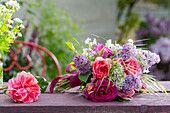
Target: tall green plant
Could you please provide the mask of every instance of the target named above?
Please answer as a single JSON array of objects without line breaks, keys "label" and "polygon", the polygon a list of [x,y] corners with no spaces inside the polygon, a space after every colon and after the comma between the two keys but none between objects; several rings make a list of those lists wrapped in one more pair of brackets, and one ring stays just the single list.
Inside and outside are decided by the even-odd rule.
[{"label": "tall green plant", "polygon": [[[41,7],[42,6],[43,7],[40,11],[39,26],[38,25],[39,33],[39,37],[38,35],[39,40],[39,44],[44,47],[48,49],[56,56],[59,61],[62,71],[62,73],[65,73],[65,69],[66,65],[72,61],[73,56],[71,51],[67,49],[65,42],[70,41],[74,42],[73,41],[75,37],[82,32],[81,28],[80,28],[79,24],[75,24],[72,19],[70,15],[68,15],[64,9],[60,9],[55,5],[56,1],[56,0],[45,1],[45,3],[41,0],[37,0]],[[47,68],[47,76],[49,76],[51,80],[52,79],[57,76],[57,71],[54,63],[51,58],[47,55],[45,55],[46,63],[48,67]]]}]

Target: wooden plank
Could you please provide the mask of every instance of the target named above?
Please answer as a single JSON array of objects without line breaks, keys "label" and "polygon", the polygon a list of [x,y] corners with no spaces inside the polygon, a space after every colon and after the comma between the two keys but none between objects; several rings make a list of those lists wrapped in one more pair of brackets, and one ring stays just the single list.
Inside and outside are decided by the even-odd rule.
[{"label": "wooden plank", "polygon": [[147,94],[136,94],[133,98],[133,99],[130,103],[126,102],[119,102],[115,101],[111,102],[100,102],[96,103],[86,99],[79,94],[59,93],[50,94],[46,93],[47,94],[41,94],[39,99],[35,102],[31,103],[24,103],[26,104],[20,103],[14,103],[7,95],[1,94],[0,95],[0,101],[1,99],[0,106],[0,112],[10,112],[14,113],[19,112],[25,112],[29,113],[36,112],[42,112],[46,113],[50,112],[67,113],[99,113],[126,112],[132,113],[135,112],[144,112],[142,113],[149,112],[166,112],[170,111],[170,98],[168,97],[163,93],[159,93],[160,96],[153,95]]}]

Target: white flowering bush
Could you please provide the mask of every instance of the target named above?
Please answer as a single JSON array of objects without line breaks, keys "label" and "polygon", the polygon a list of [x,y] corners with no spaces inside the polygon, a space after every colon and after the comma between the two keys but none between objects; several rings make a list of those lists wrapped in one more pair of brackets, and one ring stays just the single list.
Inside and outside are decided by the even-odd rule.
[{"label": "white flowering bush", "polygon": [[21,37],[23,35],[20,32],[24,27],[22,23],[24,22],[21,19],[17,18],[13,18],[13,14],[17,11],[18,11],[20,7],[18,2],[16,1],[11,0],[7,2],[6,1],[5,5],[0,4],[0,49],[3,54],[3,51],[8,51],[10,44],[10,43],[14,43],[13,42],[17,37]]}]

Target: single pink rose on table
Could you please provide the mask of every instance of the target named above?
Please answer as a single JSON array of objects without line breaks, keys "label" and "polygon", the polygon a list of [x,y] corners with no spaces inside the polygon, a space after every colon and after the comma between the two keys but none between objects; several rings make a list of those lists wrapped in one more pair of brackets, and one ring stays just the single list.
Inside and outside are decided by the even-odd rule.
[{"label": "single pink rose on table", "polygon": [[[95,57],[99,54],[99,57],[100,56],[104,58],[109,58],[113,53],[114,52],[110,50],[110,49],[106,47],[102,44],[97,44],[99,45],[96,45],[92,51],[92,55],[95,51],[95,55],[94,53]],[[102,51],[101,52],[101,50],[102,50]],[[99,53],[99,52],[100,52],[101,53]]]},{"label": "single pink rose on table", "polygon": [[24,72],[23,70],[21,73],[18,73],[16,78],[13,78],[8,81],[9,86],[8,87],[7,92],[6,94],[10,97],[16,102],[22,103],[26,103],[33,102],[37,100],[39,95],[40,95],[40,88],[38,84],[37,84],[38,82],[34,76],[32,74]]},{"label": "single pink rose on table", "polygon": [[142,74],[142,70],[140,62],[132,58],[131,58],[125,61],[125,71],[127,75],[133,75],[140,76]]},{"label": "single pink rose on table", "polygon": [[92,73],[94,78],[101,79],[104,77],[108,76],[109,70],[111,66],[110,62],[112,61],[109,59],[104,59],[101,57],[97,57],[94,62],[90,63],[92,64],[93,72]]}]

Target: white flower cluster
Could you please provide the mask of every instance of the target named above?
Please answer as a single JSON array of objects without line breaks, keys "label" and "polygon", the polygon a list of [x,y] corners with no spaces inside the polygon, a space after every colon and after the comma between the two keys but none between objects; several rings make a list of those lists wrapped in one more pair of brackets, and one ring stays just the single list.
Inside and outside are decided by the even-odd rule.
[{"label": "white flower cluster", "polygon": [[105,46],[109,48],[109,49],[113,51],[114,50],[118,51],[118,50],[122,49],[122,46],[121,46],[115,42],[115,44],[112,44],[111,39],[110,39],[106,41]]},{"label": "white flower cluster", "polygon": [[17,23],[23,23],[23,21],[21,19],[17,18],[16,18],[13,20]]},{"label": "white flower cluster", "polygon": [[85,40],[85,44],[88,44],[91,48],[92,46],[97,44],[97,40],[95,39],[91,42],[90,43],[91,39],[92,38],[88,38]]},{"label": "white flower cluster", "polygon": [[116,75],[118,76],[115,76],[112,78],[114,83],[118,89],[118,90],[122,90],[125,82],[125,80],[124,76],[120,75]]},{"label": "white flower cluster", "polygon": [[128,39],[128,44],[130,45],[135,49],[136,49],[136,45],[135,47],[134,42],[132,39]]},{"label": "white flower cluster", "polygon": [[82,56],[83,55],[87,57],[89,54],[88,48],[86,48],[84,49],[83,50]]},{"label": "white flower cluster", "polygon": [[114,66],[113,64],[110,70],[109,75],[112,76],[112,79],[114,83],[117,87],[119,90],[123,87],[125,79],[124,78],[124,69],[123,64],[122,66],[120,62],[117,62]]},{"label": "white flower cluster", "polygon": [[16,10],[16,11],[20,9],[20,6],[18,2],[14,0],[9,0],[11,1],[6,2],[6,5],[7,7],[13,9],[11,10]]},{"label": "white flower cluster", "polygon": [[22,20],[18,18],[13,19],[13,13],[19,9],[20,7],[19,8],[19,4],[18,2],[14,0],[9,0],[11,1],[5,2],[6,6],[5,6],[1,4],[0,5],[0,36],[2,39],[0,42],[0,46],[2,50],[3,51],[9,49],[9,45],[11,45],[8,43],[13,43],[13,42],[18,36],[20,37],[23,35],[20,32],[24,27]]},{"label": "white flower cluster", "polygon": [[112,50],[114,50],[115,46],[116,45],[112,44],[111,39],[110,39],[106,41],[105,46]]},{"label": "white flower cluster", "polygon": [[123,64],[122,66],[120,62],[117,62],[114,66],[113,64],[111,68],[112,72],[111,70],[110,75],[123,75],[124,73],[124,69]]},{"label": "white flower cluster", "polygon": [[153,65],[160,62],[160,58],[159,55],[158,55],[155,53],[150,52],[152,51],[146,50],[137,49],[134,53],[135,58],[137,58],[137,59],[141,64],[143,68],[143,72],[146,73],[150,72],[149,71],[149,68]]},{"label": "white flower cluster", "polygon": [[3,5],[1,4],[0,4],[0,10],[3,10],[7,8]]}]

